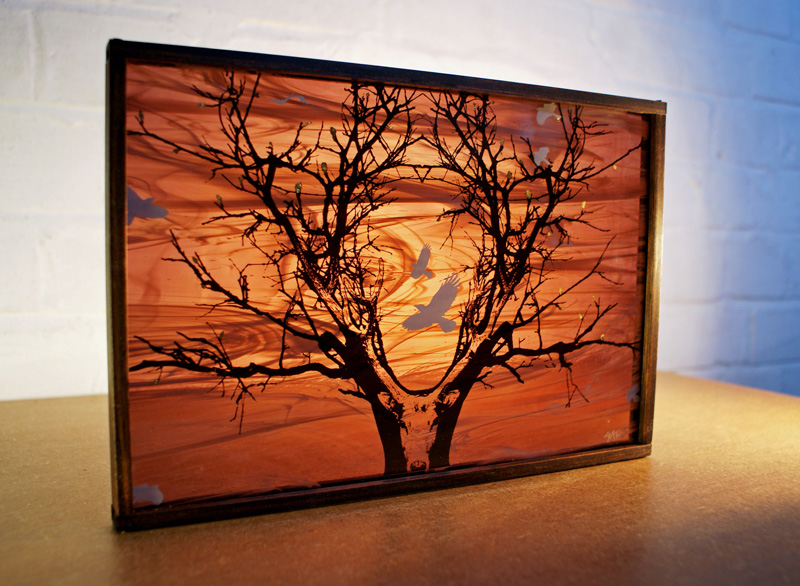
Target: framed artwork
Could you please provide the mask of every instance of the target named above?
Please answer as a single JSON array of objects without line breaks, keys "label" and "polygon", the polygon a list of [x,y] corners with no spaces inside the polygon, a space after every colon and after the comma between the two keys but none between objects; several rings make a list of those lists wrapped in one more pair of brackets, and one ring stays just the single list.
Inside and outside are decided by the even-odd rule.
[{"label": "framed artwork", "polygon": [[108,46],[107,179],[110,384],[114,524],[124,530],[209,520],[510,478],[641,457],[650,453],[656,351],[665,103],[486,80],[341,63],[111,40]]}]

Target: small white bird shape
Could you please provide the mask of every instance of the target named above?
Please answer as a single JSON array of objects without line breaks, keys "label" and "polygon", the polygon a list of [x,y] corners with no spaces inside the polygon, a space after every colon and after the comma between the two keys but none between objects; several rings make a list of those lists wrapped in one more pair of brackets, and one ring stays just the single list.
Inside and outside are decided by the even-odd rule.
[{"label": "small white bird shape", "polygon": [[546,158],[549,152],[549,147],[540,147],[533,155],[533,159],[536,166],[550,166],[550,162]]},{"label": "small white bird shape", "polygon": [[556,107],[556,103],[549,103],[537,109],[537,124],[542,125],[551,117],[555,117],[558,122],[561,118],[555,111]]}]

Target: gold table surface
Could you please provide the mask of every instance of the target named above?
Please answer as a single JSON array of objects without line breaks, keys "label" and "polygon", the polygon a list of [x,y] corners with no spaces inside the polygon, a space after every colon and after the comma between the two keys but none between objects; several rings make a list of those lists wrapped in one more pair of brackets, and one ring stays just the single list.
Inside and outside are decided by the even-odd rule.
[{"label": "gold table surface", "polygon": [[131,533],[116,533],[111,526],[107,396],[0,402],[0,584],[438,584],[800,584],[800,398],[660,372],[657,382],[653,452],[649,458],[507,481],[243,519]]}]

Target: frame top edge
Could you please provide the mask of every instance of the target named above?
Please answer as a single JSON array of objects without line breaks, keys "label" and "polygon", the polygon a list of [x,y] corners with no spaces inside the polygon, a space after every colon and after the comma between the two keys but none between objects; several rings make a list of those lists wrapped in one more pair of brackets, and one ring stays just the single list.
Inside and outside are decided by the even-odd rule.
[{"label": "frame top edge", "polygon": [[446,89],[566,102],[601,106],[641,114],[666,115],[666,102],[515,82],[390,67],[228,50],[111,39],[107,45],[107,58],[110,64],[130,60],[151,62],[240,67],[285,74],[339,80],[366,80],[427,89]]}]

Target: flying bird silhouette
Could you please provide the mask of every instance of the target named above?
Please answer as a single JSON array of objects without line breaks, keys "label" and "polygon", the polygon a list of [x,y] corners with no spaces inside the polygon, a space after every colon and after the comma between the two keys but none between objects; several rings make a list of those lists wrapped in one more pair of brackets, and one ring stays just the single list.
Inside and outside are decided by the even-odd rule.
[{"label": "flying bird silhouette", "polygon": [[158,485],[141,484],[133,487],[133,496],[134,502],[144,501],[149,502],[155,505],[160,505],[163,501],[163,495]]},{"label": "flying bird silhouette", "polygon": [[153,204],[154,198],[143,199],[129,186],[127,186],[127,224],[130,225],[136,217],[144,219],[151,219],[162,218],[169,214],[168,210],[160,206]]},{"label": "flying bird silhouette", "polygon": [[450,332],[457,326],[456,322],[444,317],[444,313],[448,311],[456,297],[459,283],[458,278],[455,274],[450,274],[443,282],[439,289],[433,296],[428,305],[417,304],[413,306],[419,311],[405,320],[401,325],[408,330],[422,330],[436,324],[445,332]]},{"label": "flying bird silhouette", "polygon": [[556,103],[549,103],[537,109],[537,123],[540,125],[544,125],[547,120],[551,117],[555,117],[557,121],[561,121],[561,117],[555,112],[556,107]]},{"label": "flying bird silhouette", "polygon": [[549,147],[540,147],[533,155],[534,162],[536,166],[549,166],[550,162],[546,158],[549,152]]},{"label": "flying bird silhouette", "polygon": [[428,278],[433,278],[433,273],[426,268],[431,256],[431,248],[429,244],[425,244],[420,253],[417,262],[412,264],[412,269],[410,276],[415,279],[420,278],[423,274]]}]

